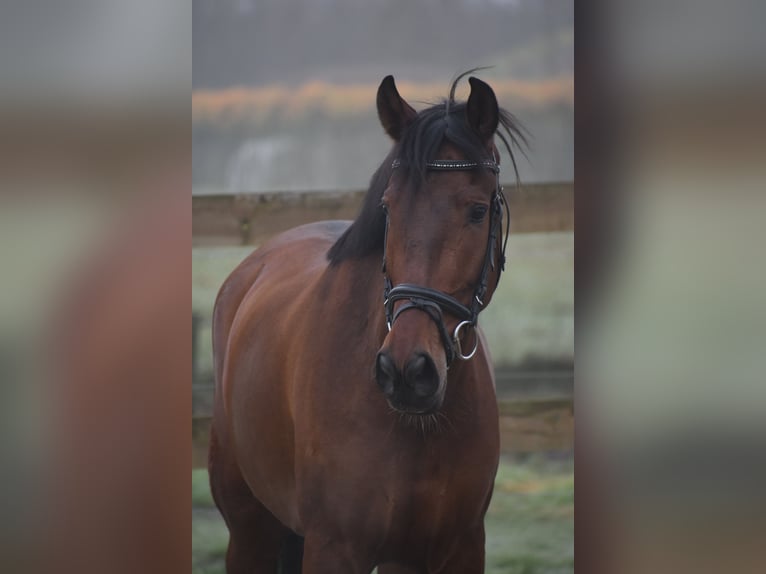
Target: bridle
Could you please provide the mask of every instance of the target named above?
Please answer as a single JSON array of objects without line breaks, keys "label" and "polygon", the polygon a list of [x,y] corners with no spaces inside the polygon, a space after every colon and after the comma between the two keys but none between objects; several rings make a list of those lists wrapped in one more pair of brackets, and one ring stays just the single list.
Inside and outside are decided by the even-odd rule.
[{"label": "bridle", "polygon": [[[497,182],[491,200],[488,242],[481,272],[469,306],[465,305],[453,297],[439,290],[407,283],[393,286],[386,269],[386,248],[389,218],[386,211],[386,220],[383,251],[384,303],[388,330],[390,331],[395,321],[405,311],[415,308],[424,312],[436,323],[445,351],[448,367],[456,357],[465,360],[472,359],[478,347],[478,337],[476,337],[474,348],[467,354],[463,353],[460,340],[461,329],[476,326],[479,314],[484,306],[483,299],[486,293],[489,270],[495,268],[495,247],[499,231],[502,232],[503,209],[510,221],[509,208],[499,181],[499,166],[495,160],[485,160],[478,162],[455,160],[434,160],[426,164],[427,169],[433,171],[471,171],[479,169],[487,169],[496,174]],[[451,337],[444,323],[444,312],[454,316],[460,320]],[[498,282],[505,263],[505,254],[509,231],[508,223],[499,259]],[[401,300],[408,301],[394,312],[395,303]],[[393,160],[392,169],[400,167],[400,160]]]}]

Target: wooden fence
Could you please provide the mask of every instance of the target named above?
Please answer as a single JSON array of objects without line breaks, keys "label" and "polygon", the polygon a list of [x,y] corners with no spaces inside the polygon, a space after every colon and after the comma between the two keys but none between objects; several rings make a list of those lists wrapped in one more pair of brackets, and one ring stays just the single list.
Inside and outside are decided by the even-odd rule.
[{"label": "wooden fence", "polygon": [[[313,221],[332,219],[354,219],[364,195],[362,190],[345,191],[194,195],[192,201],[193,215],[192,226],[193,246],[257,245],[277,233],[292,227]],[[572,449],[574,436],[573,393],[573,374],[571,369],[520,371],[500,369],[496,371],[500,410],[501,445],[504,452],[566,451]],[[574,191],[572,182],[528,184],[518,189],[509,184],[504,185],[511,212],[511,233],[524,233],[572,231],[574,227]],[[200,408],[194,407],[192,430],[193,467],[205,466],[210,422],[209,406],[212,395],[212,381],[209,373],[199,373],[195,362],[193,369],[193,395]],[[205,319],[193,315],[193,356],[197,354],[198,327]]]},{"label": "wooden fence", "polygon": [[[192,223],[193,246],[257,245],[272,235],[295,226],[314,221],[340,219],[353,219],[358,211],[364,196],[364,190],[334,191],[198,195],[192,197],[193,218]],[[518,189],[512,184],[506,184],[505,188],[511,214],[511,233],[570,231],[574,230],[574,192],[572,182],[527,184]]]}]

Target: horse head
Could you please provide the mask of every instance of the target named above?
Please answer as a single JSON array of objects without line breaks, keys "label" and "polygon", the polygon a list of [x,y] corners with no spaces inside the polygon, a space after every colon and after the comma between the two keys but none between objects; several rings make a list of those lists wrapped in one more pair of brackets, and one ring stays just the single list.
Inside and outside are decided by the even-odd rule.
[{"label": "horse head", "polygon": [[475,329],[478,313],[490,302],[504,264],[503,217],[505,202],[499,182],[499,156],[494,140],[499,125],[513,129],[510,119],[499,107],[493,90],[485,83],[473,77],[469,79],[471,91],[467,102],[454,102],[454,85],[449,100],[418,113],[399,95],[392,76],[387,76],[381,84],[377,96],[377,111],[384,130],[394,141],[393,157],[388,184],[382,194],[379,208],[386,214],[383,257],[385,307],[389,331],[377,355],[375,368],[376,380],[391,407],[398,411],[414,414],[429,414],[438,410],[443,403],[447,386],[447,371],[454,360],[470,360],[479,343]]}]

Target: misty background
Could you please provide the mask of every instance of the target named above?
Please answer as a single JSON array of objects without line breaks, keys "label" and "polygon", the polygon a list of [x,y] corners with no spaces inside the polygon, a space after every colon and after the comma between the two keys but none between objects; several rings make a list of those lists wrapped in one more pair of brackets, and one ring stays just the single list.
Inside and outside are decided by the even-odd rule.
[{"label": "misty background", "polygon": [[[451,79],[461,72],[476,66],[492,66],[478,74],[494,87],[501,105],[517,116],[530,133],[529,161],[522,159],[520,169],[523,181],[557,181],[573,179],[573,3],[569,0],[436,0],[383,2],[343,0],[193,0],[193,192],[206,193],[364,188],[391,145],[379,124],[374,107],[376,87],[385,75],[393,74],[403,96],[418,110],[446,96]],[[510,182],[513,177],[506,157],[503,178]],[[467,91],[458,91],[458,98],[466,98]]]}]

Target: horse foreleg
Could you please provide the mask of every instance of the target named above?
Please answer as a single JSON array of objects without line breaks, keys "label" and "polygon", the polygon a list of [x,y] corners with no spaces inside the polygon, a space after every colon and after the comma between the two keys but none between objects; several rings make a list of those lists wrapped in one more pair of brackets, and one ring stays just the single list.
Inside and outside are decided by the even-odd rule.
[{"label": "horse foreleg", "polygon": [[485,566],[485,533],[483,525],[469,532],[460,539],[457,543],[452,546],[453,550],[446,561],[437,566],[430,567],[428,570],[429,574],[483,574]]},{"label": "horse foreleg", "polygon": [[226,555],[226,574],[277,574],[281,548],[289,532],[253,495],[242,477],[236,464],[227,454],[224,445],[219,444],[215,432],[211,432],[209,467],[211,489],[215,503],[223,516],[229,531],[229,542]]},{"label": "horse foreleg", "polygon": [[378,566],[378,574],[420,574],[421,571],[407,566],[403,566],[398,564],[389,563],[382,565]]},{"label": "horse foreleg", "polygon": [[368,556],[365,552],[351,543],[333,540],[321,535],[313,535],[309,533],[305,538],[302,574],[367,574],[373,571],[374,565],[372,556]]}]

